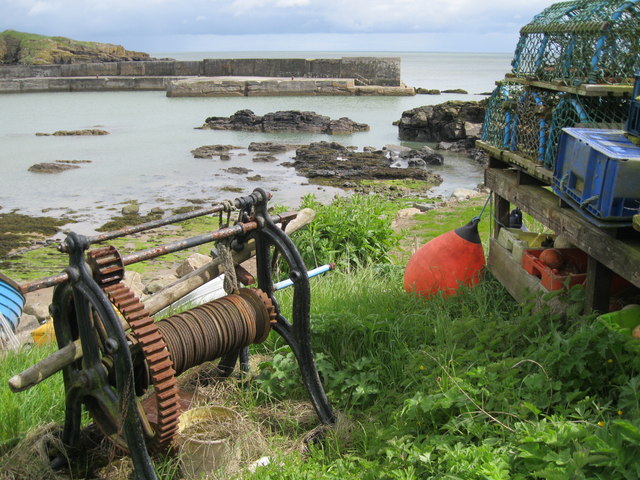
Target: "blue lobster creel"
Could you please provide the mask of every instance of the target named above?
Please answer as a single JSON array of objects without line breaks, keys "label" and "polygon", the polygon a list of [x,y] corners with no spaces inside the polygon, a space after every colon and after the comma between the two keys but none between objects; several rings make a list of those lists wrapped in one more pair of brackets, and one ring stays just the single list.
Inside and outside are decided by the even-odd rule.
[{"label": "blue lobster creel", "polygon": [[0,312],[4,318],[8,321],[12,331],[15,331],[19,322],[25,302],[25,298],[21,293],[18,285],[11,279],[0,273]]}]

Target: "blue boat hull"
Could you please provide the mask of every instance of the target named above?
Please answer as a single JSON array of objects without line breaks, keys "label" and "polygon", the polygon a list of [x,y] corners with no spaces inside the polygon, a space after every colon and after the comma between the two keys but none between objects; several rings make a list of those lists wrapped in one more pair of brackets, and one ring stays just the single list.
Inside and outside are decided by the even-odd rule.
[{"label": "blue boat hull", "polygon": [[25,302],[24,296],[20,293],[18,285],[13,281],[4,275],[0,273],[0,312],[11,328],[14,332],[18,326]]}]

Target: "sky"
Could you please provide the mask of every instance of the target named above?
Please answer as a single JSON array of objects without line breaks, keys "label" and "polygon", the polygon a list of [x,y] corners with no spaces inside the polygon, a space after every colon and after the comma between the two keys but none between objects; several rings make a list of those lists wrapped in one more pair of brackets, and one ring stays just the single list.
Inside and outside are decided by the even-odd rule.
[{"label": "sky", "polygon": [[553,4],[553,0],[0,0],[0,31],[11,29],[25,32],[68,37],[78,40],[97,41],[122,45],[127,49],[147,52],[214,51],[374,51],[379,52],[440,51],[465,52],[512,52],[517,42],[519,29],[545,8]]}]

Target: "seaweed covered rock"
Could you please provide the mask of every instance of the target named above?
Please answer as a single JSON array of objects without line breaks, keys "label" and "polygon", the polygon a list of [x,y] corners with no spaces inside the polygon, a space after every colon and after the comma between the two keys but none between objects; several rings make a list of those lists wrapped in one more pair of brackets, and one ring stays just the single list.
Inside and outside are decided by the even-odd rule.
[{"label": "seaweed covered rock", "polygon": [[328,116],[320,115],[314,112],[293,110],[272,112],[259,117],[251,110],[245,109],[238,111],[229,117],[208,117],[201,129],[244,131],[255,132],[299,132],[333,134],[350,134],[356,132],[369,131],[369,125],[355,122],[345,117],[333,121]]},{"label": "seaweed covered rock", "polygon": [[347,147],[335,142],[315,142],[296,150],[295,161],[293,165],[298,173],[312,179],[323,179],[332,184],[343,185],[346,180],[379,180],[402,179],[422,180],[434,184],[442,183],[441,177],[426,169],[425,166],[400,168],[392,167],[392,160],[382,151],[355,151],[355,147]]}]

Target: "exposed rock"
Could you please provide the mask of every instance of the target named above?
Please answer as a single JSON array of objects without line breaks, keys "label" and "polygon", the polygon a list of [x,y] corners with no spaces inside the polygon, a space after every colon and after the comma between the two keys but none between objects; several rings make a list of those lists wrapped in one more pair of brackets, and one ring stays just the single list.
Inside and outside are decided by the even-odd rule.
[{"label": "exposed rock", "polygon": [[335,134],[347,134],[369,130],[369,125],[358,123],[344,117],[337,120],[332,120],[328,117],[311,112],[292,111],[280,111],[267,114],[263,116],[257,116],[253,111],[246,109],[237,112],[229,117],[208,117],[201,129],[224,130],[234,130],[256,132],[301,132]]},{"label": "exposed rock", "polygon": [[433,210],[440,206],[440,203],[419,203],[413,202],[412,207],[422,212]]},{"label": "exposed rock", "polygon": [[35,317],[39,323],[43,323],[50,318],[50,314],[48,304],[42,303],[27,303],[24,308],[23,312],[24,314],[31,315]]},{"label": "exposed rock", "polygon": [[443,179],[424,168],[392,168],[390,159],[382,152],[355,152],[350,148],[334,142],[316,142],[296,150],[294,166],[300,174],[315,179],[322,178],[336,185],[344,185],[345,181],[359,179],[412,179],[428,181],[438,185]]},{"label": "exposed rock", "polygon": [[475,133],[484,121],[485,109],[485,101],[476,102],[449,101],[438,105],[431,105],[419,107],[403,112],[402,117],[397,123],[399,130],[399,135],[402,140],[430,142],[437,142],[444,141],[451,142],[467,138],[468,136],[467,128]]},{"label": "exposed rock", "polygon": [[15,333],[17,338],[21,345],[26,344],[34,343],[33,338],[31,334],[32,331],[40,327],[41,323],[35,315],[22,313],[20,320]]},{"label": "exposed rock", "polygon": [[147,284],[145,289],[145,293],[151,295],[159,291],[169,285],[173,283],[177,280],[177,277],[173,275],[162,275],[157,277],[152,280]]},{"label": "exposed rock", "polygon": [[154,60],[147,54],[142,52],[129,51],[118,45],[93,42],[78,41],[62,37],[49,37],[40,35],[18,32],[14,30],[6,30],[0,34],[0,63],[9,64],[67,64],[101,62]]},{"label": "exposed rock", "polygon": [[151,214],[158,215],[162,215],[166,212],[165,211],[162,207],[153,207],[150,211]]},{"label": "exposed rock", "polygon": [[262,176],[258,174],[259,175],[249,176],[245,178],[249,181],[255,182],[263,180],[263,178]]},{"label": "exposed rock", "polygon": [[139,204],[138,204],[134,202],[128,204],[124,206],[123,207],[121,211],[122,215],[135,215],[139,214],[140,209]]},{"label": "exposed rock", "polygon": [[231,150],[243,148],[238,146],[226,145],[206,145],[197,148],[191,151],[194,158],[205,158],[209,159],[220,155],[228,152]]},{"label": "exposed rock", "polygon": [[133,271],[129,270],[125,270],[124,278],[123,283],[131,289],[135,295],[139,298],[143,295],[144,291],[144,285],[140,273]]},{"label": "exposed rock", "polygon": [[458,188],[453,191],[449,199],[450,202],[458,202],[470,199],[476,197],[484,195],[483,193],[473,190],[462,188]]},{"label": "exposed rock", "polygon": [[58,173],[69,170],[80,168],[78,165],[64,163],[58,162],[45,162],[36,164],[35,164],[28,168],[28,171],[36,173],[48,173],[46,174]]},{"label": "exposed rock", "polygon": [[253,161],[256,162],[274,162],[278,160],[275,156],[271,155],[263,154],[258,154],[253,157]]},{"label": "exposed rock", "polygon": [[184,260],[176,269],[176,275],[180,278],[194,271],[210,262],[211,262],[212,258],[210,256],[198,253],[194,253]]},{"label": "exposed rock", "polygon": [[223,169],[223,170],[229,173],[236,174],[240,174],[242,175],[250,173],[252,170],[242,167],[229,167],[231,168]]},{"label": "exposed rock", "polygon": [[442,90],[441,93],[458,94],[468,94],[468,92],[466,90],[458,88],[459,89],[452,89]]},{"label": "exposed rock", "polygon": [[412,166],[412,162],[414,163],[413,167],[418,165],[417,161],[420,160],[424,166],[428,165],[437,166],[444,164],[444,157],[440,154],[435,152],[434,150],[427,146],[423,146],[420,150],[409,149],[408,151],[404,151],[400,153],[400,157],[409,161],[409,166]]},{"label": "exposed rock", "polygon": [[416,94],[438,95],[442,94],[441,93],[441,91],[437,89],[430,89],[420,88],[416,88]]},{"label": "exposed rock", "polygon": [[484,165],[488,162],[488,154],[483,150],[475,147],[475,143],[478,137],[474,136],[454,142],[439,142],[436,146],[436,150],[442,150],[463,153],[477,162]]},{"label": "exposed rock", "polygon": [[398,145],[391,144],[387,144],[382,147],[382,149],[388,151],[399,154],[403,152],[406,152],[411,150],[411,148],[409,147]]},{"label": "exposed rock", "polygon": [[251,142],[248,147],[248,151],[263,152],[280,153],[295,149],[300,147],[302,145],[285,144],[269,142]]},{"label": "exposed rock", "polygon": [[38,132],[34,135],[39,136],[93,136],[108,135],[109,133],[108,131],[100,129],[83,129],[81,130],[71,130],[67,131],[65,130],[57,131],[52,134],[40,132]]}]

